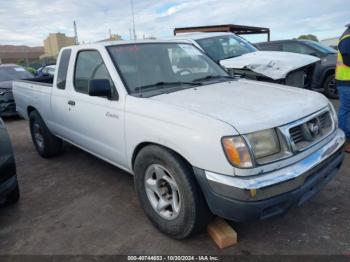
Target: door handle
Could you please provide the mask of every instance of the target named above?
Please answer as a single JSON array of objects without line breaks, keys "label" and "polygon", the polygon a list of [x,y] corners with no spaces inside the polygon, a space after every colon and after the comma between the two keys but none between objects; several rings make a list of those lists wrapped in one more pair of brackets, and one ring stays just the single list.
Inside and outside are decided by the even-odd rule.
[{"label": "door handle", "polygon": [[75,101],[69,100],[68,103],[69,105],[74,106],[75,106]]}]

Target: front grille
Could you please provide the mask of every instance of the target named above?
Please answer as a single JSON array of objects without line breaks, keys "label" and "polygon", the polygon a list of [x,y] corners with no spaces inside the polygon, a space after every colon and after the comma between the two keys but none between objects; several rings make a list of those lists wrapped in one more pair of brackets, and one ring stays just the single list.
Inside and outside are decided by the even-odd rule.
[{"label": "front grille", "polygon": [[332,132],[333,126],[333,121],[331,115],[329,111],[321,113],[313,118],[307,120],[301,124],[300,124],[289,129],[289,133],[296,150],[300,151],[310,146],[325,137]]}]

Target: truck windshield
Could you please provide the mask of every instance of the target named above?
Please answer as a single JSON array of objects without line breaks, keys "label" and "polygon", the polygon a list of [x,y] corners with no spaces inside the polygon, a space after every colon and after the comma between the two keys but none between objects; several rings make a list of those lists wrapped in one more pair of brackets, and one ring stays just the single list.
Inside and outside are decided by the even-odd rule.
[{"label": "truck windshield", "polygon": [[10,81],[24,79],[29,78],[33,78],[33,75],[27,71],[22,67],[18,66],[3,66],[1,67],[0,68],[0,81]]},{"label": "truck windshield", "polygon": [[111,46],[107,48],[130,94],[149,93],[141,96],[151,96],[166,92],[171,92],[205,84],[214,81],[228,81],[230,77],[227,72],[199,50],[191,44],[173,43],[141,43],[137,44],[130,44]]},{"label": "truck windshield", "polygon": [[244,39],[233,34],[228,35],[224,35],[213,37],[196,40],[196,41],[211,58],[218,62],[222,60],[235,57],[240,56],[244,54],[253,52],[258,51],[254,46]]}]

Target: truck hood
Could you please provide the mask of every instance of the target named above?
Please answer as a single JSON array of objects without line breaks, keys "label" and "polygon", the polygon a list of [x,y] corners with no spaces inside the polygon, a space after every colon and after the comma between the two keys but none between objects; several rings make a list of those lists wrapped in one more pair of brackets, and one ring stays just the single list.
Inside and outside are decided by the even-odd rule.
[{"label": "truck hood", "polygon": [[321,94],[314,92],[282,85],[246,80],[233,80],[235,81],[217,83],[184,90],[167,94],[157,96],[150,98],[161,102],[205,115],[227,123],[231,125],[241,134],[262,130],[283,125],[299,119],[311,114],[327,106],[329,101]]},{"label": "truck hood", "polygon": [[257,52],[248,53],[237,57],[221,60],[220,64],[226,68],[231,69],[249,69],[255,72],[266,76],[272,79],[277,80],[286,78],[288,73],[297,69],[308,65],[316,62],[320,60],[319,58],[313,56],[294,53],[287,52],[271,51],[255,51]]}]

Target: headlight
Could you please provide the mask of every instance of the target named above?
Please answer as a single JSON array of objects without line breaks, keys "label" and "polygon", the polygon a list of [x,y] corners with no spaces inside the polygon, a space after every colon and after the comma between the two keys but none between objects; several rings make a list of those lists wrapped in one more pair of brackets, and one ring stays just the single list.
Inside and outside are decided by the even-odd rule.
[{"label": "headlight", "polygon": [[336,112],[332,103],[328,103],[330,104],[328,105],[330,109],[331,114],[334,122],[335,127],[338,128],[338,117]]},{"label": "headlight", "polygon": [[247,136],[248,140],[253,152],[256,159],[260,159],[265,157],[279,153],[281,149],[278,137],[276,132],[275,129],[269,129],[261,131],[260,131],[248,134]]},{"label": "headlight", "polygon": [[231,164],[237,167],[244,168],[251,168],[253,165],[250,153],[248,148],[244,140],[241,136],[236,136],[234,137],[225,137],[222,139],[222,143],[225,154],[227,158]]}]

